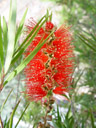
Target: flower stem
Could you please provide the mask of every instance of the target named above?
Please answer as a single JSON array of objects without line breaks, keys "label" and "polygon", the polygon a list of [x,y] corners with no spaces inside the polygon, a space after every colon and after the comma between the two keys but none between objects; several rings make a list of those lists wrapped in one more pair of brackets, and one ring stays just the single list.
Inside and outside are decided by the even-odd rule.
[{"label": "flower stem", "polygon": [[47,118],[46,120],[48,112],[46,110],[46,113],[44,119],[44,128],[46,128]]},{"label": "flower stem", "polygon": [[47,100],[48,101],[43,103],[45,107],[46,111],[45,116],[43,118],[43,122],[39,122],[39,124],[37,128],[53,128],[48,122],[48,121],[52,121],[52,115],[49,115],[49,114],[51,111],[53,107],[52,104],[53,106],[54,100],[52,96],[53,95],[50,95]]}]

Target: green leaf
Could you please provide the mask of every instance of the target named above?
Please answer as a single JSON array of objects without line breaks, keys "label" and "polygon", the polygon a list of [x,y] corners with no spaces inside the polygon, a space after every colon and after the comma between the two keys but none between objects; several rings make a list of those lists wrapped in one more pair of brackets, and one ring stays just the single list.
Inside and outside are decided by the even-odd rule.
[{"label": "green leaf", "polygon": [[59,111],[59,107],[57,105],[57,111],[58,121],[61,122],[61,117]]},{"label": "green leaf", "polygon": [[20,102],[20,100],[19,100],[12,112],[9,120],[9,128],[12,128],[13,122],[13,118],[18,106]]},{"label": "green leaf", "polygon": [[69,118],[70,114],[71,106],[69,106],[67,113],[65,117],[67,120]]},{"label": "green leaf", "polygon": [[12,88],[8,95],[1,107],[0,113],[1,113],[8,99],[10,95],[13,90]]},{"label": "green leaf", "polygon": [[1,73],[2,69],[1,60],[0,61],[0,79],[1,77]]},{"label": "green leaf", "polygon": [[17,128],[18,125],[20,121],[25,113],[25,112],[27,109],[30,103],[29,102],[26,106],[19,119],[15,126],[15,128]]},{"label": "green leaf", "polygon": [[3,68],[4,63],[4,59],[3,48],[3,44],[2,33],[1,20],[1,16],[0,19],[0,58],[2,66]]},{"label": "green leaf", "polygon": [[94,119],[91,108],[90,111],[91,124],[92,128],[96,128],[95,124],[93,123],[95,123]]},{"label": "green leaf", "polygon": [[94,39],[94,40],[96,44],[96,36],[95,35],[91,33],[92,34],[90,34],[93,39]]},{"label": "green leaf", "polygon": [[12,1],[12,0],[10,2],[10,12],[9,17],[8,32],[8,42],[7,53],[5,63],[5,73],[7,73],[8,69],[9,69],[13,54],[14,50],[15,38],[16,24],[16,0]]},{"label": "green leaf", "polygon": [[19,47],[14,53],[13,55],[15,56],[18,52],[19,51],[22,49],[28,40],[32,35],[39,25],[45,17],[46,16],[43,16],[33,29],[28,35],[23,42]]},{"label": "green leaf", "polygon": [[85,125],[85,120],[83,118],[82,120],[82,124],[81,128],[85,128],[84,123]]},{"label": "green leaf", "polygon": [[25,67],[32,59],[37,53],[45,43],[50,37],[53,33],[55,31],[52,31],[46,39],[40,44],[38,44],[36,48],[29,54],[31,55],[27,55],[29,56],[25,58],[17,68],[10,73],[7,79],[4,83],[4,87],[5,85],[6,84],[13,78],[22,71]]},{"label": "green leaf", "polygon": [[67,128],[73,128],[73,125],[74,121],[73,117],[71,113],[71,105],[70,105],[66,114],[65,118],[64,123]]},{"label": "green leaf", "polygon": [[8,32],[7,24],[4,16],[3,19],[3,42],[5,57],[6,55],[8,42],[7,32]]},{"label": "green leaf", "polygon": [[96,48],[93,47],[93,46],[86,42],[86,39],[85,41],[81,35],[78,35],[79,39],[90,48],[95,52],[96,52]]},{"label": "green leaf", "polygon": [[69,119],[70,124],[69,122],[70,125],[69,126],[70,128],[74,128],[74,119],[72,115]]},{"label": "green leaf", "polygon": [[46,18],[48,22],[49,14],[49,10],[47,9]]},{"label": "green leaf", "polygon": [[66,101],[71,99],[70,98],[70,96],[69,98],[66,94],[62,94],[66,99],[67,97]]},{"label": "green leaf", "polygon": [[59,128],[66,128],[65,124],[62,122],[62,118],[63,118],[59,111],[59,107],[57,105],[57,113],[55,114],[57,114],[56,118],[52,121],[54,126],[54,127]]},{"label": "green leaf", "polygon": [[[33,32],[35,33],[33,34],[29,41],[25,44],[26,45],[22,47],[24,48],[21,48],[17,55],[14,57],[11,63],[12,66],[23,53],[27,48],[35,37],[42,26],[46,21],[46,18],[40,25],[35,32],[34,31],[35,29],[37,28],[33,27],[36,28],[34,29],[29,33],[34,33]],[[23,43],[24,44],[26,39],[25,39]],[[19,49],[21,47],[20,45]],[[30,35],[31,34],[29,34],[29,35]]]},{"label": "green leaf", "polygon": [[51,11],[50,20],[51,22],[52,20],[52,13]]},{"label": "green leaf", "polygon": [[26,16],[28,10],[27,8],[22,18],[19,26],[16,33],[15,42],[15,48],[17,45],[17,43],[19,39],[22,32],[23,27]]},{"label": "green leaf", "polygon": [[81,78],[85,70],[84,70],[82,71],[81,71],[77,79],[74,83],[73,87],[75,88],[78,82]]},{"label": "green leaf", "polygon": [[4,126],[4,128],[8,128],[9,126],[9,122],[7,120],[7,116],[6,118],[3,122]]},{"label": "green leaf", "polygon": [[85,36],[80,34],[80,35],[86,42],[87,40],[87,44],[88,43],[92,46],[96,48],[96,41],[93,40],[88,38],[89,37],[85,37]]},{"label": "green leaf", "polygon": [[63,126],[62,126],[53,120],[53,122],[52,120],[54,128],[66,128],[66,127],[63,123]]}]

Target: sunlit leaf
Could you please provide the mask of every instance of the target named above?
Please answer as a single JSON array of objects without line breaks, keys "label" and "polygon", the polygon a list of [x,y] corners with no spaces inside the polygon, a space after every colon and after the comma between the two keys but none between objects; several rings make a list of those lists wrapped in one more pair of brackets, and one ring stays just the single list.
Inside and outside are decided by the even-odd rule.
[{"label": "sunlit leaf", "polygon": [[19,100],[12,112],[9,120],[9,128],[12,128],[13,124],[13,118],[18,106],[20,102],[20,100]]},{"label": "sunlit leaf", "polygon": [[17,45],[17,43],[21,35],[24,23],[28,9],[27,8],[22,18],[18,28],[16,33],[15,42],[15,48]]},{"label": "sunlit leaf", "polygon": [[19,47],[14,53],[13,55],[15,56],[24,46],[28,40],[32,35],[39,25],[45,17],[46,16],[43,16],[33,29],[28,35]]},{"label": "sunlit leaf", "polygon": [[15,128],[17,128],[18,125],[22,118],[25,113],[25,112],[27,109],[29,105],[29,103],[28,103],[25,108],[17,122],[15,126]]},{"label": "sunlit leaf", "polygon": [[8,95],[1,107],[0,113],[1,113],[8,99],[10,95],[13,90],[12,88]]},{"label": "sunlit leaf", "polygon": [[3,19],[3,41],[4,51],[5,57],[6,55],[8,42],[8,36],[7,35],[8,31],[7,24],[4,16]]},{"label": "sunlit leaf", "polygon": [[2,66],[3,68],[4,62],[4,57],[3,46],[3,42],[2,33],[1,20],[1,16],[0,19],[0,58]]},{"label": "sunlit leaf", "polygon": [[[23,53],[27,48],[30,44],[32,41],[33,40],[38,32],[40,30],[41,26],[46,22],[46,19],[39,26],[36,31],[35,31],[36,28],[34,27],[35,29],[34,29],[30,32],[30,34],[27,36],[30,37],[31,35],[30,34],[32,34],[33,33],[32,37],[30,39],[23,47],[22,44],[24,44],[26,40],[27,41],[28,39],[27,40],[25,39],[24,42],[22,43],[21,46],[19,47],[20,50],[19,51],[16,56],[13,59],[11,63],[12,66]],[[35,31],[35,32],[34,32]],[[33,33],[34,32],[34,33]],[[29,35],[30,35],[30,36]],[[20,49],[21,48],[21,49]]]},{"label": "sunlit leaf", "polygon": [[11,0],[10,3],[10,11],[9,16],[8,31],[8,44],[6,57],[5,64],[5,74],[8,70],[10,65],[14,50],[15,38],[16,24],[16,0],[14,0],[14,2]]}]

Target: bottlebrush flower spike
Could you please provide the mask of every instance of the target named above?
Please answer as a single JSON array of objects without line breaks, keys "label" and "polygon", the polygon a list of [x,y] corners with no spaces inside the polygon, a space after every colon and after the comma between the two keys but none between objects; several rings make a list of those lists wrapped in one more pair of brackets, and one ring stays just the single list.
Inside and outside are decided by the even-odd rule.
[{"label": "bottlebrush flower spike", "polygon": [[[26,86],[26,90],[25,92],[29,100],[34,101],[32,100],[36,101],[40,100],[48,94],[49,94],[49,92],[62,95],[63,94],[67,91],[68,91],[67,87],[69,87],[71,83],[71,75],[73,72],[74,65],[73,54],[73,50],[74,48],[71,42],[72,41],[72,37],[69,31],[69,27],[65,27],[67,26],[64,24],[58,29],[57,29],[47,42],[43,46],[37,54],[29,63],[26,67],[24,71],[26,77],[25,80]],[[25,53],[24,54],[26,58],[30,53],[37,45],[43,37],[45,39],[50,33],[52,30],[56,28],[51,21],[47,21],[45,25],[45,27],[42,27],[35,38],[27,49]],[[35,27],[36,23],[36,22],[32,20],[30,23],[31,24],[27,26],[27,33],[28,33]]]}]

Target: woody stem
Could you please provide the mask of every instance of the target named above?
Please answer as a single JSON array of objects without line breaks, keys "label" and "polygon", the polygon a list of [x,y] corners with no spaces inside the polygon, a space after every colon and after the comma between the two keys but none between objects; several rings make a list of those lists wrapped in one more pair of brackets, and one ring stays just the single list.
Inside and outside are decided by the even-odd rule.
[{"label": "woody stem", "polygon": [[48,100],[46,106],[46,113],[44,119],[44,126],[43,124],[44,128],[48,127],[48,128],[52,126],[48,123],[46,122],[48,121],[52,121],[52,116],[48,114],[51,112],[51,111],[53,107],[54,100],[52,95],[51,94],[48,98]]},{"label": "woody stem", "polygon": [[48,106],[46,106],[46,113],[44,119],[44,128],[45,128],[47,121],[46,117],[47,119],[47,117],[49,105],[49,98],[48,101]]},{"label": "woody stem", "polygon": [[44,118],[44,128],[45,128],[47,121],[47,119],[46,118],[48,113],[47,110]]},{"label": "woody stem", "polygon": [[5,75],[4,74],[4,69],[2,69],[1,78],[0,82],[1,80],[0,85],[0,93],[2,91],[4,79]]},{"label": "woody stem", "polygon": [[0,120],[1,128],[3,128],[3,123],[0,115]]}]

